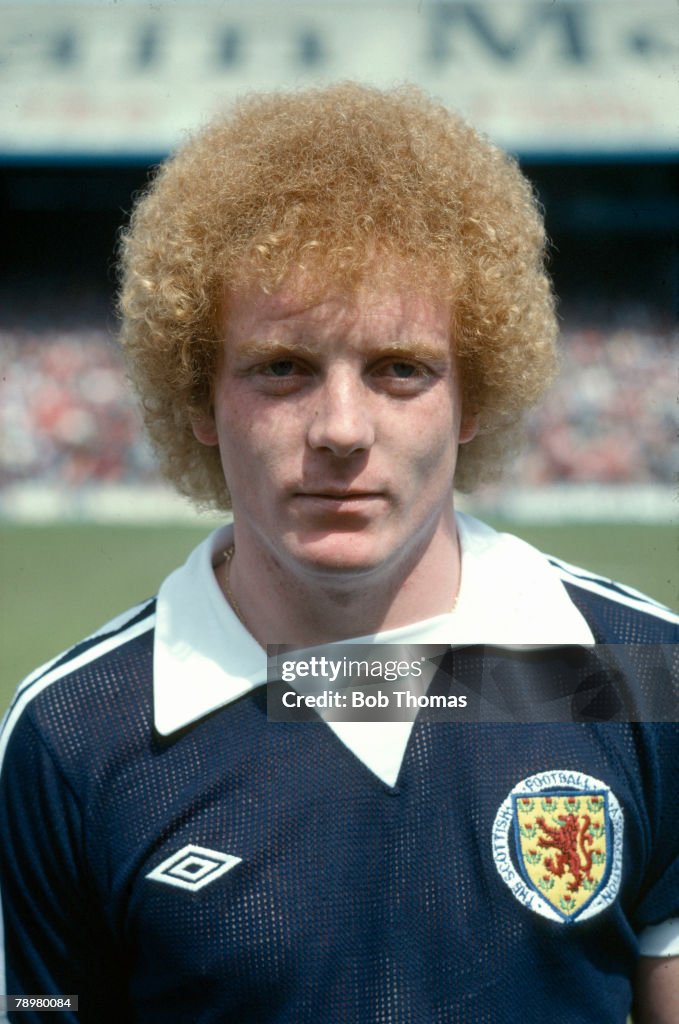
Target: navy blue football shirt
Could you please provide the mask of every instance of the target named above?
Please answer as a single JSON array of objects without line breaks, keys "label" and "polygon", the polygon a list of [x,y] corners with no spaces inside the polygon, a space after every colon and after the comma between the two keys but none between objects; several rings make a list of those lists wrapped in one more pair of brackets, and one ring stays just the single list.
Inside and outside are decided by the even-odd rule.
[{"label": "navy blue football shirt", "polygon": [[[65,1012],[60,1019],[80,1022],[337,1024],[512,1022],[545,1019],[623,1024],[631,999],[631,979],[639,953],[679,956],[679,736],[675,722],[479,723],[434,722],[282,723],[267,719],[265,654],[226,606],[212,575],[212,560],[229,542],[228,528],[211,537],[161,588],[158,598],[127,613],[26,680],[19,689],[1,730],[0,879],[5,927],[4,988],[12,994],[78,994],[79,1014]],[[461,516],[462,585],[455,613],[367,640],[449,642],[459,671],[473,677],[486,657],[483,644],[532,647],[522,664],[547,680],[555,662],[538,648],[578,647],[585,657],[599,645],[651,645],[669,654],[644,679],[644,658],[621,657],[629,690],[671,685],[678,617],[633,592],[543,556],[521,542]],[[53,1018],[29,1010],[8,1019],[27,1022]],[[499,669],[517,662],[509,648]]]}]

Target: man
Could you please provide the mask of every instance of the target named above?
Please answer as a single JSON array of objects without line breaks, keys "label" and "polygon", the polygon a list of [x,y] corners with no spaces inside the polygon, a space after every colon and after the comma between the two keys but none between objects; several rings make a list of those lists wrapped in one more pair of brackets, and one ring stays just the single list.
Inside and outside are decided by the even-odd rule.
[{"label": "man", "polygon": [[8,992],[79,996],[79,1021],[202,1022],[404,1022],[625,1021],[635,986],[639,1021],[679,1021],[679,795],[676,724],[521,722],[275,722],[267,719],[265,646],[308,649],[333,642],[446,644],[469,685],[489,670],[538,680],[538,691],[613,644],[626,694],[645,693],[643,644],[655,650],[653,687],[666,687],[678,619],[642,596],[547,558],[525,544],[454,512],[452,490],[493,474],[511,447],[522,411],[538,397],[554,370],[555,316],[543,262],[544,234],[532,192],[514,163],[457,118],[413,89],[384,92],[346,83],[306,94],[252,97],[200,134],[166,164],[137,206],[123,244],[122,340],[165,473],[196,502],[234,510],[234,523],[217,531],[162,585],[157,599],[134,609],[29,678],[19,690],[2,730],[2,877]]}]

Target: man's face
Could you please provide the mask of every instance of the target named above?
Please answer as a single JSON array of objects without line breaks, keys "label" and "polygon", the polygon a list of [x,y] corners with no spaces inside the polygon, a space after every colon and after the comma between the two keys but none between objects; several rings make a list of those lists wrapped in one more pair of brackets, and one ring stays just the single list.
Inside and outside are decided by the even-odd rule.
[{"label": "man's face", "polygon": [[205,444],[218,444],[233,504],[237,543],[253,546],[286,570],[336,579],[388,570],[430,541],[437,532],[451,534],[453,479],[458,443],[474,436],[474,422],[462,417],[456,367],[449,340],[450,308],[410,288],[364,289],[354,293],[333,292],[311,305],[291,289],[269,296],[255,289],[230,295],[223,352],[215,383],[214,418],[194,423],[195,435]]}]

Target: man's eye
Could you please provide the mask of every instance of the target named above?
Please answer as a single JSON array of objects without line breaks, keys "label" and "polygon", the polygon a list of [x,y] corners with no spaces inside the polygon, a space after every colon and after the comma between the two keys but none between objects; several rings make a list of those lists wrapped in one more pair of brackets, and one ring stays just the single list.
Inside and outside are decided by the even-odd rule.
[{"label": "man's eye", "polygon": [[401,379],[408,379],[414,376],[418,373],[418,369],[414,364],[403,362],[392,362],[389,367],[394,377]]},{"label": "man's eye", "polygon": [[418,363],[401,360],[385,360],[379,368],[379,375],[392,380],[400,380],[404,381],[420,379],[426,376],[426,368]]},{"label": "man's eye", "polygon": [[287,377],[296,372],[296,364],[291,360],[285,359],[281,359],[268,364],[265,368],[264,372],[270,376],[280,378]]},{"label": "man's eye", "polygon": [[384,358],[374,369],[376,386],[395,396],[410,396],[418,394],[427,389],[434,381],[436,375],[428,365],[415,360],[411,361],[406,359],[392,358]]}]

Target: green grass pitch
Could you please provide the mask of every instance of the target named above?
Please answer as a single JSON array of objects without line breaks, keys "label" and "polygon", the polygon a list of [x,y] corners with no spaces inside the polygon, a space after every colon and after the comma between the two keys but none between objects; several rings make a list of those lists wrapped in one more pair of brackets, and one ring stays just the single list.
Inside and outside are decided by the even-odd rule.
[{"label": "green grass pitch", "polygon": [[[32,669],[80,639],[129,606],[154,594],[162,578],[181,562],[195,544],[209,532],[210,527],[65,525],[33,526],[0,525],[0,572],[2,580],[2,611],[0,615],[0,712],[6,707],[18,682]],[[679,610],[677,567],[677,531],[673,525],[652,526],[610,524],[535,526],[495,523],[554,555],[635,587]]]}]

